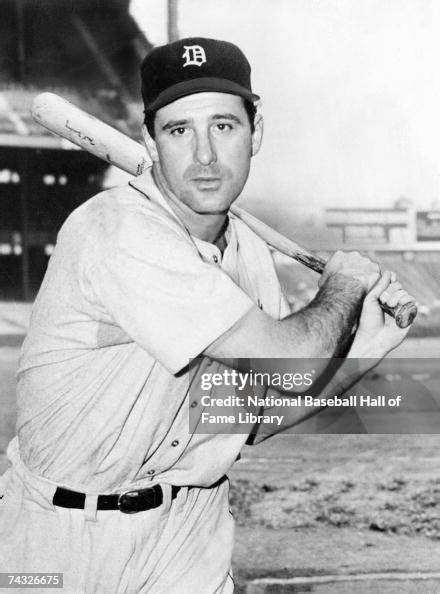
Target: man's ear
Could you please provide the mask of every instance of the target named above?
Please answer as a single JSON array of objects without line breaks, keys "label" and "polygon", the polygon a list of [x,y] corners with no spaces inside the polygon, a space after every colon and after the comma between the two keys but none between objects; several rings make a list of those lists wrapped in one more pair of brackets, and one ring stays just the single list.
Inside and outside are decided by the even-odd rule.
[{"label": "man's ear", "polygon": [[258,113],[255,115],[254,126],[254,131],[252,135],[252,156],[255,156],[258,152],[260,148],[263,136],[263,116]]},{"label": "man's ear", "polygon": [[147,151],[150,157],[153,162],[158,162],[159,160],[158,153],[155,140],[151,137],[145,124],[142,127],[142,132]]}]

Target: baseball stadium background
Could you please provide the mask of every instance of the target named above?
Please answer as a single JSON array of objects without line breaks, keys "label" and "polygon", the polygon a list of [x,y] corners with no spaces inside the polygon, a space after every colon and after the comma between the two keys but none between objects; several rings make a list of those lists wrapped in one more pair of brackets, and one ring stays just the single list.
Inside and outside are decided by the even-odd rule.
[{"label": "baseball stadium background", "polygon": [[[431,55],[436,55],[440,10],[434,0],[389,1],[385,6],[371,0],[356,5],[340,0],[310,3],[299,0],[204,0],[2,0],[0,7],[0,433],[0,472],[6,467],[5,449],[15,429],[15,372],[32,305],[64,219],[78,205],[101,189],[125,181],[126,176],[40,127],[30,117],[31,100],[41,91],[54,91],[139,141],[142,116],[138,79],[139,62],[154,45],[180,37],[200,35],[229,39],[242,47],[253,65],[254,89],[262,94],[266,125],[265,147],[256,160],[241,204],[279,230],[325,258],[336,249],[360,249],[393,271],[419,302],[419,315],[406,342],[374,373],[393,385],[406,380],[416,398],[440,402],[440,172],[439,119],[440,75]],[[234,560],[238,591],[395,592],[419,590],[437,592],[440,567],[440,443],[429,405],[423,418],[403,435],[395,435],[389,426],[382,435],[340,434],[337,426],[308,427],[245,450],[232,471],[232,505],[237,521],[237,544]],[[317,275],[281,256],[276,257],[280,277],[294,309],[307,305],[317,290]],[[337,581],[360,573],[362,582]]]}]

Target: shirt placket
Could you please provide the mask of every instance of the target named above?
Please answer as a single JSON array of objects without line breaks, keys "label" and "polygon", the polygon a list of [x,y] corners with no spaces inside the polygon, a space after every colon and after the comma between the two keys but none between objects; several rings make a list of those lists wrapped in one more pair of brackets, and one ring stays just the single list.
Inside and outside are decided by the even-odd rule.
[{"label": "shirt placket", "polygon": [[178,414],[168,434],[156,451],[141,468],[140,474],[152,481],[176,463],[186,448],[191,438],[188,428],[186,409],[188,406],[188,402],[185,402]]},{"label": "shirt placket", "polygon": [[[142,477],[146,476],[151,481],[158,479],[162,473],[166,472],[172,468],[183,454],[192,437],[189,431],[189,424],[187,411],[188,407],[192,409],[196,407],[200,407],[199,395],[192,394],[190,389],[184,403],[176,417],[171,429],[167,437],[158,448],[154,454],[142,467],[139,473]],[[213,264],[220,267],[222,266],[222,254],[218,247],[213,244],[204,241],[194,237],[192,238],[200,254],[205,262]]]},{"label": "shirt placket", "polygon": [[173,422],[170,430],[167,436],[154,454],[145,462],[140,471],[141,478],[145,476],[152,481],[156,479],[161,474],[170,470],[174,466],[185,451],[193,436],[190,430],[189,413],[189,409],[200,409],[200,415],[202,410],[200,401],[201,395],[198,390],[192,389],[193,384],[197,386],[200,379],[200,374],[213,365],[218,365],[210,359],[204,359],[204,361],[197,370],[186,395],[183,403]]}]

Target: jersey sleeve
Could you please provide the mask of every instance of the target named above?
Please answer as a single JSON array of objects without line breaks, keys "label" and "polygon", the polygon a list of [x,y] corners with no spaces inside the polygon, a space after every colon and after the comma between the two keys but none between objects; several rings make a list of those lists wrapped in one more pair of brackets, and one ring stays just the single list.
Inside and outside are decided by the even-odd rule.
[{"label": "jersey sleeve", "polygon": [[137,343],[173,373],[177,373],[231,327],[254,306],[250,298],[219,266],[204,262],[186,230],[169,217],[139,212],[137,216],[121,223],[114,237],[107,240],[98,258],[88,272],[89,282],[97,299],[116,323]]}]

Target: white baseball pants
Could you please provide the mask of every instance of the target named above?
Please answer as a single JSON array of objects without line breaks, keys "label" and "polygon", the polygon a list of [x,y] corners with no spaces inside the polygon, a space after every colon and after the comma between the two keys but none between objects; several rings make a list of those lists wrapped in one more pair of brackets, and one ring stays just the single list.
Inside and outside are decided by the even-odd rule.
[{"label": "white baseball pants", "polygon": [[234,522],[229,510],[227,481],[211,489],[183,488],[171,502],[171,487],[163,485],[164,503],[158,508],[129,515],[117,511],[96,511],[96,496],[87,496],[85,509],[69,509],[53,506],[52,499],[57,485],[30,472],[19,459],[17,439],[13,439],[7,452],[13,466],[3,476],[4,496],[0,503],[0,572],[24,572],[63,573],[64,587],[62,592],[78,594],[136,594],[140,593],[167,594],[189,594],[232,593],[234,588],[230,566],[233,543]]}]

